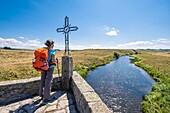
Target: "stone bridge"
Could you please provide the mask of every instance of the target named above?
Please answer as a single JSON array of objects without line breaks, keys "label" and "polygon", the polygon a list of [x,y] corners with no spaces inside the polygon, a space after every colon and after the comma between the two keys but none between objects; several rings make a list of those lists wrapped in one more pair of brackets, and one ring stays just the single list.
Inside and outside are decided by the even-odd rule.
[{"label": "stone bridge", "polygon": [[42,103],[39,96],[37,96],[38,94],[40,79],[40,77],[36,77],[28,79],[16,80],[0,82],[0,113],[112,113],[112,112],[102,101],[98,95],[90,85],[75,71],[73,73],[72,68],[72,57],[68,56],[64,56],[63,58],[62,56],[62,77],[57,74],[53,75],[53,83],[52,87],[51,100],[48,104],[44,105]]}]

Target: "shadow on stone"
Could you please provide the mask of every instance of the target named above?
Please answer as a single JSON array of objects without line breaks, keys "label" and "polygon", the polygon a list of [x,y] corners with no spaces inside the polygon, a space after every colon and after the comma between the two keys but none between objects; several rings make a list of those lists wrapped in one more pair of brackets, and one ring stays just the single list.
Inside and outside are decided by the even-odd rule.
[{"label": "shadow on stone", "polygon": [[71,91],[72,90],[68,91],[67,96],[68,102],[69,108],[68,106],[69,112],[70,113],[79,113],[79,112],[76,106],[75,107],[76,103],[75,98],[74,99],[73,92]]},{"label": "shadow on stone", "polygon": [[9,105],[13,103],[14,103],[25,100],[31,98],[35,97],[36,96],[37,96],[37,94],[35,95],[31,95],[27,96],[27,94],[25,97],[15,98],[11,101],[2,103],[2,105],[0,102],[0,107]]},{"label": "shadow on stone", "polygon": [[36,101],[31,104],[26,104],[22,106],[21,106],[17,109],[13,111],[8,112],[10,113],[33,113],[39,108],[45,105],[39,104],[41,101],[40,99]]},{"label": "shadow on stone", "polygon": [[59,98],[61,97],[59,96],[61,96],[66,92],[63,92],[59,91],[61,92],[56,92],[51,95],[50,99],[51,99],[47,104],[43,104],[42,100],[40,99],[37,100],[30,104],[31,103],[26,103],[26,104],[21,106],[15,110],[13,112],[12,110],[8,112],[11,113],[33,113],[37,111],[37,110],[42,108],[43,107],[45,108],[43,109],[42,110],[43,113],[43,110],[46,110],[44,109],[48,107],[48,104],[52,103]]}]

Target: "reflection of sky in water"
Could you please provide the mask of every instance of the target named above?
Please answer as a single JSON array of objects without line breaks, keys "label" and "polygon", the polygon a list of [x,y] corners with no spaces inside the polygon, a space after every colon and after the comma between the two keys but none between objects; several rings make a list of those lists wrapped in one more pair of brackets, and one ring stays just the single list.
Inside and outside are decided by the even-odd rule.
[{"label": "reflection of sky in water", "polygon": [[86,80],[95,90],[106,104],[107,106],[116,112],[131,113],[137,113],[141,112],[140,106],[142,101],[142,96],[147,94],[150,90],[153,84],[155,84],[155,83],[149,76],[146,72],[130,63],[129,58],[129,57],[125,56],[127,57],[121,57],[117,60],[113,61],[105,66],[99,67],[93,71],[90,71]]}]

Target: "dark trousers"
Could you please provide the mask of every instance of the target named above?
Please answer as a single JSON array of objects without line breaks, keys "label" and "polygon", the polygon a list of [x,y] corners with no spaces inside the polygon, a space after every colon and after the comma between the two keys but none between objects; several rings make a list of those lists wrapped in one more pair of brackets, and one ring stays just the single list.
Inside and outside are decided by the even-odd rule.
[{"label": "dark trousers", "polygon": [[52,83],[53,75],[54,68],[49,68],[48,70],[41,73],[41,78],[39,92],[39,96],[42,97],[44,98],[42,99],[49,99],[50,97]]}]

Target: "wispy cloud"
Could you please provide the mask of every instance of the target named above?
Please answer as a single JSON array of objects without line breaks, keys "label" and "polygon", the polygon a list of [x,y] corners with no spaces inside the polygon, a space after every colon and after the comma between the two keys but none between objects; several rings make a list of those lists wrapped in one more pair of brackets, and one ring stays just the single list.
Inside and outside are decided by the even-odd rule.
[{"label": "wispy cloud", "polygon": [[[78,44],[70,44],[69,47],[70,50],[79,50],[86,49],[86,46],[85,46]],[[58,49],[63,50],[65,49],[65,45],[62,43],[55,43],[54,49]]]},{"label": "wispy cloud", "polygon": [[144,47],[153,45],[153,43],[148,41],[137,41],[135,42],[131,42],[123,44],[119,44],[118,47],[132,48],[140,47]]},{"label": "wispy cloud", "polygon": [[156,43],[162,43],[167,44],[165,43],[170,43],[170,40],[168,39],[162,38],[158,38],[160,39],[152,40],[152,41]]},{"label": "wispy cloud", "polygon": [[42,46],[42,43],[40,41],[36,40],[29,40],[26,42],[26,46],[27,45],[31,47],[35,47]]},{"label": "wispy cloud", "polygon": [[92,47],[101,47],[101,45],[97,44],[92,44]]},{"label": "wispy cloud", "polygon": [[149,41],[138,41],[121,44],[119,44],[115,47],[122,49],[170,49],[170,39],[162,38],[158,38],[160,39],[156,39]]},{"label": "wispy cloud", "polygon": [[18,37],[21,39],[25,39],[26,38],[22,36]]},{"label": "wispy cloud", "polygon": [[83,45],[75,44],[71,44],[70,47],[70,49],[75,50],[80,50],[88,48],[87,47]]},{"label": "wispy cloud", "polygon": [[[99,44],[93,44],[88,46],[77,44],[70,44],[70,49],[73,50],[91,49],[93,48],[94,49],[170,49],[170,39],[164,38],[160,38],[149,41],[136,41],[127,43],[119,44],[113,46],[109,46],[105,45],[106,46],[102,46]],[[0,36],[0,47],[7,47],[16,48],[31,49],[35,49],[39,47],[43,47],[45,46],[43,42],[39,41],[38,39],[36,40],[28,40],[24,42],[16,40],[15,38],[1,38]],[[64,50],[65,46],[64,44],[60,43],[55,43],[54,49],[55,48],[59,49]]]},{"label": "wispy cloud", "polygon": [[108,36],[109,36],[113,37],[118,35],[119,30],[117,30],[117,29],[113,27],[111,28],[106,25],[105,25],[104,29],[108,32],[104,33]]},{"label": "wispy cloud", "polygon": [[[9,47],[13,48],[28,49],[35,49],[40,47],[44,47],[45,46],[44,43],[38,40],[27,40],[26,42],[18,41],[17,39],[13,38],[1,38],[0,36],[0,47]],[[70,49],[73,49],[71,50],[75,49],[77,50],[86,49],[87,47],[82,45],[76,44],[70,44]],[[65,45],[61,43],[55,43],[54,49],[59,49],[63,50],[65,49]]]}]

